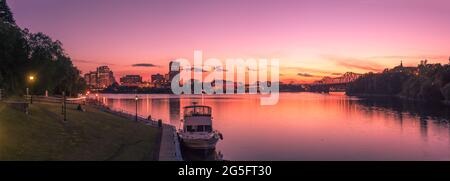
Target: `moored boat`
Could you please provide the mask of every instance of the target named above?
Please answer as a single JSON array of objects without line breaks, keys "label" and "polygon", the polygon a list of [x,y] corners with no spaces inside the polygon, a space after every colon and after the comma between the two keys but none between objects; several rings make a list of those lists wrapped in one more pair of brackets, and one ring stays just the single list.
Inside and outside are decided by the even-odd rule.
[{"label": "moored boat", "polygon": [[202,105],[198,105],[194,103],[193,105],[184,107],[183,123],[182,129],[178,130],[178,134],[182,144],[186,147],[193,149],[214,149],[219,139],[222,139],[222,134],[215,130],[213,130],[212,117],[211,113],[212,113],[211,107]]}]

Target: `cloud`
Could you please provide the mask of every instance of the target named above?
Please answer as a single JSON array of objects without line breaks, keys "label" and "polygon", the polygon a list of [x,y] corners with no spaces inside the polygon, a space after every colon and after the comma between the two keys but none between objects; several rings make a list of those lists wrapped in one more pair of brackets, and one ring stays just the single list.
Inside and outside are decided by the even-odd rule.
[{"label": "cloud", "polygon": [[316,74],[331,74],[334,72],[323,70],[310,68],[302,67],[289,67],[283,66],[285,67],[280,67],[280,70],[288,70],[286,71],[292,70],[298,72],[312,72]]},{"label": "cloud", "polygon": [[366,71],[370,71],[379,72],[385,69],[384,65],[379,64],[368,59],[362,59],[350,57],[342,57],[330,55],[322,55],[322,57],[326,59],[335,63],[336,65],[341,66],[348,68],[354,69],[358,69]]},{"label": "cloud", "polygon": [[[212,69],[209,71],[220,72],[225,72],[229,71],[221,66],[211,66],[213,67],[209,66],[205,66],[203,70],[203,72],[210,72],[206,70]],[[200,68],[196,68],[198,72],[199,70],[200,72]]]},{"label": "cloud", "polygon": [[383,70],[384,69],[380,66],[367,65],[363,65],[364,63],[360,64],[362,63],[351,62],[345,61],[339,61],[341,62],[337,62],[337,65],[343,66],[347,68],[354,68],[368,71],[372,71],[379,72]]},{"label": "cloud", "polygon": [[247,71],[258,71],[258,69],[254,69],[254,68],[247,67]]},{"label": "cloud", "polygon": [[201,72],[209,72],[199,67],[186,67],[185,69],[186,71]]},{"label": "cloud", "polygon": [[410,56],[394,55],[386,55],[384,56],[372,56],[368,58],[373,59],[394,59],[398,60],[407,59],[413,59],[417,60],[428,59],[438,59],[447,60],[449,57],[445,55],[414,55]]},{"label": "cloud", "polygon": [[222,66],[218,66],[214,67],[215,72],[216,71],[227,72],[228,70],[223,68]]},{"label": "cloud", "polygon": [[100,62],[88,60],[78,59],[74,59],[71,61],[79,63],[91,64],[100,65],[107,65],[109,66],[116,65],[111,63],[105,62]]},{"label": "cloud", "polygon": [[341,73],[331,73],[331,75],[339,76],[343,74]]},{"label": "cloud", "polygon": [[297,73],[298,76],[307,77],[319,77],[308,73]]},{"label": "cloud", "polygon": [[136,64],[132,64],[133,67],[158,67],[160,66],[148,63],[138,63]]}]

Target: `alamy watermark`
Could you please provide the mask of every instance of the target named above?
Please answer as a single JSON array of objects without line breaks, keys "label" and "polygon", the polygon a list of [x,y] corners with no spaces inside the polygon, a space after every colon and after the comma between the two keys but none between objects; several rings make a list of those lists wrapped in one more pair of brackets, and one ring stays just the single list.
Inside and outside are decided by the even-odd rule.
[{"label": "alamy watermark", "polygon": [[171,82],[171,88],[173,93],[178,95],[183,94],[247,94],[262,94],[260,105],[274,105],[278,103],[279,95],[279,59],[255,59],[251,58],[247,59],[238,58],[234,59],[226,59],[225,64],[219,59],[213,57],[203,61],[203,55],[202,51],[194,51],[194,59],[193,66],[189,60],[182,58],[178,59],[170,65],[170,69],[173,76]]}]

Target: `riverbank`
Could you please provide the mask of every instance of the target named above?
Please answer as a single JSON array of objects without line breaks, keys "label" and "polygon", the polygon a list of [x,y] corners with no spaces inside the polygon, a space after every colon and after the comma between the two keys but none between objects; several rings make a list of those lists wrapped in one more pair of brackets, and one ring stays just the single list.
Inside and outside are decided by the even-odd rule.
[{"label": "riverbank", "polygon": [[443,105],[444,106],[450,106],[450,101],[445,100],[441,101],[434,101],[436,102],[412,98],[404,96],[396,95],[392,95],[374,94],[348,94],[346,93],[347,96],[352,96],[366,98],[394,98],[406,101],[408,101],[420,103],[439,103]]},{"label": "riverbank", "polygon": [[13,108],[0,101],[0,142],[2,146],[0,148],[0,160],[109,160],[157,160],[159,152],[159,136],[161,133],[160,129],[135,122],[129,120],[88,106],[84,106],[85,111],[78,111],[75,105],[68,105],[67,110],[67,120],[65,123],[61,114],[61,104],[51,103],[35,103],[30,105],[29,110],[30,114],[28,115],[21,111]]},{"label": "riverbank", "polygon": [[[175,126],[168,124],[158,122],[153,120],[149,120],[142,117],[138,115],[138,122],[145,124],[145,125],[154,127],[160,130],[160,134],[158,138],[158,142],[159,148],[156,157],[158,161],[183,161],[180,145],[177,134]],[[113,114],[120,117],[126,118],[126,119],[135,121],[136,117],[133,114],[122,111],[116,111],[104,106],[96,106],[99,110]]]}]

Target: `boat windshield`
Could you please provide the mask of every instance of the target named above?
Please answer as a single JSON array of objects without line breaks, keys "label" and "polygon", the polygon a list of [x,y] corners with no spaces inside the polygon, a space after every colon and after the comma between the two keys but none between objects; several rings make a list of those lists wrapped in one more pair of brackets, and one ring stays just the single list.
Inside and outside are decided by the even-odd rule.
[{"label": "boat windshield", "polygon": [[210,125],[202,125],[192,126],[190,125],[186,127],[186,130],[189,132],[212,132],[212,126]]},{"label": "boat windshield", "polygon": [[184,116],[211,116],[211,108],[207,106],[189,106],[184,108]]}]

